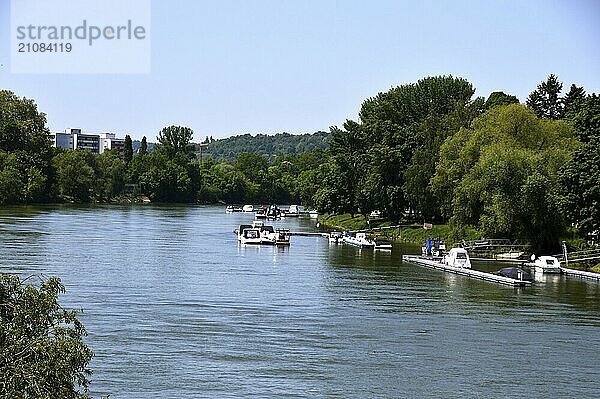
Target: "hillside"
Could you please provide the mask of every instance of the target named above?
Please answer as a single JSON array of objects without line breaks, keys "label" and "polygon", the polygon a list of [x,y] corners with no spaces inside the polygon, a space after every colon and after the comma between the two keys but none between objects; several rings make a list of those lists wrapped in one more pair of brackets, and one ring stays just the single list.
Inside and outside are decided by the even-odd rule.
[{"label": "hillside", "polygon": [[273,135],[258,134],[254,136],[247,134],[235,136],[223,139],[215,140],[210,141],[209,146],[204,149],[203,154],[216,160],[221,161],[234,161],[241,153],[252,152],[273,157],[288,154],[298,154],[312,151],[318,148],[324,148],[328,147],[329,132],[317,132],[312,134],[293,135],[288,133],[281,133]]}]

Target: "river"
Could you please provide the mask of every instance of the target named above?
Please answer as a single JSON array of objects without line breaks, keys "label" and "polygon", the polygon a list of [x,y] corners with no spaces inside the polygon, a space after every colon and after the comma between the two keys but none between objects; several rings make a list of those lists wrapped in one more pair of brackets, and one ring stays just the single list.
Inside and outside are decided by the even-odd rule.
[{"label": "river", "polygon": [[[390,254],[331,245],[321,237],[293,237],[290,248],[240,247],[232,230],[253,217],[249,214],[225,214],[224,207],[148,206],[36,207],[3,208],[0,212],[0,272],[60,276],[68,291],[60,298],[64,307],[84,309],[80,317],[90,334],[85,340],[94,351],[90,391],[96,398],[109,393],[111,398],[245,398],[249,397],[340,398],[600,398],[600,284],[563,277],[550,278],[529,288],[512,288],[452,275],[401,262],[401,253],[415,249],[397,245]],[[297,231],[316,231],[314,220],[300,218],[273,223]]]}]

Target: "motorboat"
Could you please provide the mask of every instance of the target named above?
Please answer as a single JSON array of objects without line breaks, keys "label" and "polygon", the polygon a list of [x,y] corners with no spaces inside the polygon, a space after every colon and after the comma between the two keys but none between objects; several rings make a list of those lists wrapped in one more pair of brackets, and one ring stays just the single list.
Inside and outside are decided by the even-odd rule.
[{"label": "motorboat", "polygon": [[330,232],[328,237],[329,243],[336,244],[341,244],[343,241],[343,235],[341,232],[337,231],[334,231]]},{"label": "motorboat", "polygon": [[533,254],[531,258],[533,262],[527,265],[533,269],[535,273],[547,273],[560,274],[562,270],[560,267],[560,263],[556,257],[550,256],[541,256],[536,258]]},{"label": "motorboat", "polygon": [[300,214],[299,210],[298,205],[290,205],[288,210],[283,213],[283,216],[288,217],[298,217]]},{"label": "motorboat", "polygon": [[245,212],[253,212],[254,210],[254,209],[253,205],[244,205],[242,209],[244,213]]},{"label": "motorboat", "polygon": [[255,220],[252,224],[252,228],[259,230],[260,234],[261,244],[270,245],[290,245],[290,237],[289,230],[285,229],[274,229],[273,226],[265,225],[262,220]]},{"label": "motorboat", "polygon": [[275,245],[280,246],[290,245],[290,233],[288,229],[276,229],[275,232]]},{"label": "motorboat", "polygon": [[265,207],[261,207],[257,209],[255,213],[255,218],[258,219],[266,219],[267,217],[267,208]]},{"label": "motorboat", "polygon": [[471,264],[469,256],[465,248],[453,248],[444,256],[443,261],[444,264],[452,267],[463,268],[471,268]]},{"label": "motorboat", "polygon": [[313,219],[317,219],[318,217],[318,211],[314,210],[312,210],[307,213],[309,213],[309,217]]},{"label": "motorboat", "polygon": [[226,207],[226,213],[229,213],[242,212],[242,209],[238,207],[232,206],[234,205],[230,205]]},{"label": "motorboat", "polygon": [[374,248],[375,244],[373,241],[368,240],[366,233],[356,233],[355,237],[350,234],[344,235],[343,240],[344,243],[355,246],[361,248]]},{"label": "motorboat", "polygon": [[522,269],[517,267],[508,267],[506,268],[502,268],[495,274],[505,277],[523,281],[534,281],[531,275]]},{"label": "motorboat", "polygon": [[251,225],[247,225],[243,224],[245,225],[240,225],[237,231],[238,239],[241,244],[261,244],[261,230]]},{"label": "motorboat", "polygon": [[427,257],[431,257],[438,258],[443,257],[446,251],[446,246],[440,238],[427,238],[424,247],[422,247],[422,255]]},{"label": "motorboat", "polygon": [[266,213],[266,218],[271,220],[280,219],[282,215],[282,212],[280,208],[275,205],[270,205],[267,210]]}]

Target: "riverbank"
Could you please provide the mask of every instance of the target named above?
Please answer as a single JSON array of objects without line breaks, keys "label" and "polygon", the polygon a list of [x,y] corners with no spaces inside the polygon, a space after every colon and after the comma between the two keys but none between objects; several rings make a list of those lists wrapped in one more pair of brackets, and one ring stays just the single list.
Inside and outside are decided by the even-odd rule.
[{"label": "riverbank", "polygon": [[340,215],[332,214],[325,214],[319,217],[319,221],[322,226],[330,229],[351,231],[373,229],[373,234],[377,236],[381,236],[393,241],[422,245],[426,239],[436,237],[441,239],[446,242],[453,242],[461,239],[468,240],[473,240],[481,237],[481,233],[474,229],[466,229],[464,236],[457,239],[450,226],[444,224],[434,225],[429,229],[424,229],[422,224],[410,223],[401,224],[399,227],[394,227],[391,221],[381,218],[370,219],[368,222],[363,215],[356,215],[344,214]]}]

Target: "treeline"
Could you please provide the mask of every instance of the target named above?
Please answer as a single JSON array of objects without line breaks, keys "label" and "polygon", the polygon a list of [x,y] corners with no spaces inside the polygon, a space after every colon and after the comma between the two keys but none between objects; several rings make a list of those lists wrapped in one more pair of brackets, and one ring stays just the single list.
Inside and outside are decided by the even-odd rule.
[{"label": "treeline", "polygon": [[337,213],[367,213],[377,208],[395,223],[408,216],[419,220],[449,222],[458,239],[465,228],[476,228],[485,237],[511,237],[527,238],[540,250],[556,250],[566,228],[574,223],[583,236],[600,228],[600,145],[600,98],[596,95],[586,95],[583,88],[572,85],[566,94],[562,96],[562,84],[552,75],[530,94],[525,105],[519,104],[517,97],[500,92],[492,93],[488,99],[473,97],[475,90],[467,80],[451,77],[435,77],[395,88],[366,100],[362,105],[359,122],[347,121],[342,128],[332,127],[329,156],[318,177],[323,183],[314,194],[313,202],[319,209]]},{"label": "treeline", "polygon": [[215,140],[211,137],[207,137],[204,142],[210,145],[204,149],[204,154],[208,157],[218,161],[235,161],[242,153],[254,153],[267,156],[271,162],[277,157],[292,154],[300,154],[313,151],[319,149],[324,149],[328,147],[329,132],[318,132],[311,134],[294,135],[287,133],[280,133],[273,135],[258,134],[254,136],[247,134],[235,136],[223,139]]},{"label": "treeline", "polygon": [[264,147],[251,147],[249,142],[256,143],[257,137],[246,136],[210,142],[212,152],[239,141],[238,151],[243,151],[230,161],[206,157],[200,166],[197,157],[197,147],[190,142],[194,132],[187,127],[171,126],[159,132],[154,151],[127,152],[123,155],[110,152],[97,156],[81,151],[61,151],[51,148],[46,138],[45,116],[38,112],[33,102],[5,91],[0,95],[0,203],[112,201],[125,193],[145,196],[159,202],[230,203],[299,203],[333,213],[367,214],[378,209],[393,223],[407,219],[449,223],[458,239],[465,228],[476,228],[483,236],[527,238],[541,249],[555,249],[568,226],[575,225],[582,236],[600,229],[600,97],[574,85],[564,94],[557,78],[552,75],[534,90],[523,105],[515,96],[498,91],[486,98],[474,97],[475,89],[468,81],[450,76],[432,77],[395,88],[363,101],[358,121],[349,120],[341,127],[332,127],[329,133],[300,136],[300,141],[317,138],[323,141],[313,151],[303,152],[309,147],[274,146],[292,139],[290,135],[258,136]]}]

